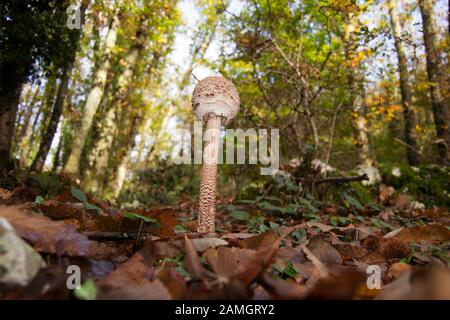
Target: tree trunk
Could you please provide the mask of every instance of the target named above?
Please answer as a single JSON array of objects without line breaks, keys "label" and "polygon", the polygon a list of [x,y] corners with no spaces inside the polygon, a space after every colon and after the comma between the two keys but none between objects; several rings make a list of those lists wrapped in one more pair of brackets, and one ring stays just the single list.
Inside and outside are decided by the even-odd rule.
[{"label": "tree trunk", "polygon": [[106,37],[103,55],[103,59],[94,75],[94,82],[93,86],[90,90],[86,101],[80,127],[77,131],[72,144],[72,148],[66,164],[65,163],[64,171],[70,174],[78,175],[80,167],[80,158],[87,138],[92,125],[92,122],[102,98],[105,88],[108,73],[111,66],[111,58],[112,50],[115,45],[117,37],[117,33],[119,26],[118,13],[113,13],[112,22]]},{"label": "tree trunk", "polygon": [[370,155],[370,150],[368,133],[367,120],[366,121],[363,105],[363,81],[359,70],[359,66],[355,63],[357,55],[357,43],[354,32],[356,21],[356,17],[347,17],[347,26],[345,29],[344,39],[346,60],[349,65],[347,69],[347,77],[350,93],[350,103],[352,111],[352,123],[354,130],[354,136],[356,143],[356,147],[359,164],[365,166],[373,166],[373,161]]},{"label": "tree trunk", "polygon": [[20,98],[20,87],[15,91],[10,93],[6,96],[2,97],[0,103],[0,168],[5,169],[9,169],[13,167],[12,162],[10,156],[10,152],[12,139],[14,135],[14,126],[18,103]]},{"label": "tree trunk", "polygon": [[415,134],[416,120],[416,116],[412,106],[412,91],[409,79],[410,77],[408,69],[408,63],[405,51],[405,45],[401,38],[402,30],[399,17],[396,11],[395,5],[396,1],[390,0],[388,6],[391,19],[391,23],[394,35],[398,60],[399,76],[402,100],[402,104],[404,119],[404,135],[406,144],[408,145],[406,149],[408,162],[410,165],[415,166],[420,163],[420,156],[418,151],[417,142]]},{"label": "tree trunk", "polygon": [[49,116],[53,103],[55,95],[57,84],[56,86],[57,78],[52,74],[48,77],[46,86],[42,97],[41,98],[42,102],[37,110],[34,118],[30,128],[26,130],[26,134],[20,142],[18,147],[16,147],[20,156],[20,166],[25,167],[29,166],[31,157],[34,153],[36,151],[35,146],[36,138],[40,136],[39,132],[40,133],[45,126],[48,121]]},{"label": "tree trunk", "polygon": [[123,148],[126,153],[122,156],[116,171],[110,184],[110,187],[113,193],[114,198],[117,198],[120,194],[123,187],[128,169],[129,164],[131,157],[131,153],[134,149],[135,145],[136,136],[138,132],[138,126],[139,120],[137,116],[130,121],[131,127],[130,132]]},{"label": "tree trunk", "polygon": [[20,129],[16,134],[16,143],[19,144],[26,135],[29,130],[31,118],[33,113],[33,109],[38,100],[40,96],[40,90],[39,85],[37,85],[35,90],[33,96],[30,101],[24,108],[26,108],[26,110],[24,110],[24,114],[21,126],[20,125]]},{"label": "tree trunk", "polygon": [[[61,117],[68,90],[71,73],[76,58],[76,54],[78,47],[78,42],[71,51],[63,68],[61,79],[56,98],[52,111],[48,126],[42,136],[40,146],[36,156],[31,166],[31,170],[36,171],[42,171],[53,140]],[[84,0],[81,4],[80,11],[81,26],[83,26],[85,18],[85,12],[89,1]],[[76,40],[79,41],[81,34],[79,30]]]},{"label": "tree trunk", "polygon": [[444,97],[444,75],[443,73],[446,69],[442,63],[440,57],[438,47],[437,28],[433,12],[435,0],[419,0],[419,4],[423,22],[423,32],[426,54],[427,69],[428,79],[431,84],[430,89],[431,100],[435,126],[438,140],[438,148],[440,160],[443,164],[450,164],[450,123],[448,105],[448,97]]},{"label": "tree trunk", "polygon": [[68,89],[70,78],[71,71],[72,67],[72,63],[69,63],[63,71],[63,73],[52,112],[48,125],[45,131],[42,135],[40,146],[36,156],[31,166],[31,171],[42,171],[43,167],[52,143],[54,136],[56,132],[63,109],[63,107]]},{"label": "tree trunk", "polygon": [[144,21],[142,21],[136,32],[135,40],[129,52],[125,58],[125,67],[118,79],[118,85],[117,92],[114,96],[111,105],[106,114],[103,125],[100,128],[99,136],[92,150],[90,158],[94,159],[92,168],[88,169],[85,179],[86,186],[93,192],[102,192],[107,171],[113,139],[117,131],[117,113],[126,103],[126,101],[138,59],[140,56],[146,36]]}]

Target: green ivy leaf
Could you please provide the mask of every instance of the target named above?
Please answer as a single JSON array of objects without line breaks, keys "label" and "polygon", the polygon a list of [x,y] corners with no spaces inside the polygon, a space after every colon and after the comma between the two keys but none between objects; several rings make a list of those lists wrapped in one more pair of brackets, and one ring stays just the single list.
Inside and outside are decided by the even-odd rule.
[{"label": "green ivy leaf", "polygon": [[288,263],[287,267],[283,270],[283,273],[287,275],[288,277],[295,278],[297,276],[298,272],[295,267],[294,267],[292,263]]},{"label": "green ivy leaf", "polygon": [[315,221],[319,221],[320,220],[320,216],[317,215],[313,213],[308,212],[304,212],[306,213],[303,213],[303,217],[307,218],[307,219]]},{"label": "green ivy leaf", "polygon": [[344,195],[345,200],[352,206],[360,210],[363,210],[364,208],[358,200],[353,197],[349,195]]},{"label": "green ivy leaf", "polygon": [[37,196],[34,202],[34,204],[38,205],[44,203],[45,201],[45,199],[43,197],[39,196]]},{"label": "green ivy leaf", "polygon": [[89,279],[83,283],[79,288],[74,289],[74,294],[77,299],[82,300],[95,300],[96,298],[97,293],[97,289],[93,280]]},{"label": "green ivy leaf", "polygon": [[158,220],[157,220],[153,218],[138,214],[127,212],[125,214],[124,212],[124,217],[125,217],[132,220],[141,220],[147,223],[154,224],[158,223]]},{"label": "green ivy leaf", "polygon": [[395,229],[395,227],[377,218],[372,218],[371,220],[374,226],[378,228],[383,230],[386,229],[391,231]]},{"label": "green ivy leaf", "polygon": [[75,188],[76,187],[71,187],[71,195],[75,198],[81,202],[86,203],[87,203],[87,197],[85,193],[79,189]]},{"label": "green ivy leaf", "polygon": [[230,214],[233,219],[244,221],[248,220],[249,218],[250,217],[248,212],[240,210],[236,210],[232,212]]},{"label": "green ivy leaf", "polygon": [[84,208],[87,210],[95,210],[100,213],[102,210],[102,209],[98,207],[87,202],[84,203]]},{"label": "green ivy leaf", "polygon": [[330,224],[334,226],[337,226],[338,224],[338,217],[336,216],[330,216],[329,219]]},{"label": "green ivy leaf", "polygon": [[263,233],[269,230],[269,227],[266,226],[264,222],[264,217],[262,216],[254,216],[249,219],[247,224],[248,230],[251,233]]},{"label": "green ivy leaf", "polygon": [[298,272],[291,262],[289,262],[287,266],[283,269],[279,266],[275,264],[273,266],[272,264],[272,269],[277,272],[280,278],[285,280],[289,278],[294,278],[297,276]]},{"label": "green ivy leaf", "polygon": [[306,239],[307,233],[306,235],[306,230],[302,228],[299,228],[295,230],[290,234],[292,238],[296,241],[300,243],[305,241]]},{"label": "green ivy leaf", "polygon": [[306,208],[313,212],[314,213],[320,211],[315,207],[313,206],[311,202],[307,199],[306,198],[302,198],[300,199],[299,200],[300,204],[301,204]]},{"label": "green ivy leaf", "polygon": [[175,230],[178,231],[186,231],[188,230],[185,226],[181,224],[177,224],[175,227]]},{"label": "green ivy leaf", "polygon": [[281,226],[277,223],[270,221],[269,224],[270,228],[273,230],[277,231],[280,227]]},{"label": "green ivy leaf", "polygon": [[342,224],[340,225],[346,226],[351,223],[351,219],[347,217],[345,217],[339,216],[338,219],[339,224]]}]

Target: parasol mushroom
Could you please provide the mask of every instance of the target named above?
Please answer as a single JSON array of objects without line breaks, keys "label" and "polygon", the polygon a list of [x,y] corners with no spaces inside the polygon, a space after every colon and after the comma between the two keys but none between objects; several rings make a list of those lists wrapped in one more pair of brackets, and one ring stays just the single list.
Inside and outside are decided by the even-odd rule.
[{"label": "parasol mushroom", "polygon": [[220,129],[221,125],[225,125],[233,119],[238,111],[240,102],[238,92],[232,83],[224,78],[219,76],[203,78],[195,87],[192,98],[192,106],[195,114],[198,119],[206,123],[207,129],[204,136],[205,144],[203,151],[203,164],[201,174],[201,180],[199,200],[198,232],[215,232],[216,196],[216,188],[217,168],[220,138]]}]

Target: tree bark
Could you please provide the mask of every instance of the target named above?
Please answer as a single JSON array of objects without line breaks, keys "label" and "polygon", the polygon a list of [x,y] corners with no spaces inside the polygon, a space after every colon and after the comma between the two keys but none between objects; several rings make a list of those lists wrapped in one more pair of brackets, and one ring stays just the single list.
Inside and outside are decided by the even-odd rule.
[{"label": "tree bark", "polygon": [[80,127],[77,131],[72,144],[72,148],[64,168],[64,171],[70,174],[77,175],[79,174],[80,166],[80,158],[87,138],[92,125],[93,119],[96,113],[102,98],[105,88],[108,73],[111,67],[111,60],[112,50],[115,45],[117,37],[117,33],[119,26],[119,21],[117,12],[113,14],[112,21],[106,38],[102,61],[94,75],[94,82],[93,86],[90,90],[86,101]]},{"label": "tree bark", "polygon": [[438,47],[437,29],[435,19],[433,13],[435,2],[434,0],[418,0],[423,22],[423,34],[425,46],[428,78],[430,85],[430,93],[433,113],[436,132],[438,140],[438,149],[440,162],[448,165],[450,162],[450,123],[448,105],[448,97],[444,97],[444,75],[443,73],[446,69],[442,63],[439,52]]},{"label": "tree bark", "polygon": [[25,108],[22,123],[18,131],[16,130],[16,142],[18,145],[26,135],[29,130],[31,118],[33,113],[33,109],[38,100],[40,96],[40,90],[39,85],[36,85],[36,88],[34,92],[33,96],[30,101],[24,108]]},{"label": "tree bark", "polygon": [[[61,117],[69,86],[70,78],[72,69],[75,62],[77,49],[78,50],[81,33],[79,30],[76,39],[77,43],[73,47],[63,67],[61,79],[56,98],[52,111],[48,126],[42,136],[40,146],[36,156],[31,166],[31,171],[42,171],[53,140]],[[81,26],[84,26],[85,14],[89,1],[83,0],[80,9],[80,14]]]},{"label": "tree bark", "polygon": [[404,135],[407,146],[406,150],[408,162],[410,165],[415,166],[420,163],[420,156],[418,151],[416,135],[415,136],[416,119],[416,115],[413,109],[412,98],[412,89],[409,81],[410,75],[408,69],[408,63],[405,50],[405,45],[401,38],[402,32],[402,28],[400,23],[400,19],[395,8],[395,1],[391,0],[388,5],[391,19],[391,23],[395,40],[395,45],[397,53],[399,73],[400,87],[402,99],[402,104],[404,120]]},{"label": "tree bark", "polygon": [[122,148],[126,153],[122,156],[118,166],[117,167],[112,180],[109,185],[113,193],[114,198],[117,198],[120,194],[124,184],[128,170],[129,163],[131,158],[131,153],[135,146],[135,142],[138,131],[139,124],[140,120],[138,117],[134,117],[130,122],[131,127],[130,132],[124,146]]},{"label": "tree bark", "polygon": [[35,143],[40,134],[45,126],[45,124],[49,122],[49,116],[54,100],[56,90],[57,86],[57,80],[53,73],[48,77],[46,86],[43,94],[41,98],[42,101],[40,105],[37,109],[35,116],[31,125],[27,128],[26,133],[16,148],[20,157],[20,167],[26,167],[30,165],[31,156],[36,152]]},{"label": "tree bark", "polygon": [[63,73],[52,112],[48,125],[45,131],[42,136],[40,146],[36,156],[31,166],[31,171],[42,171],[55,134],[56,133],[59,122],[63,109],[63,107],[68,89],[68,88],[72,66],[72,63],[69,63],[63,71]]},{"label": "tree bark", "polygon": [[352,123],[354,130],[354,136],[356,143],[356,147],[359,164],[365,166],[373,166],[373,161],[370,155],[370,150],[368,132],[367,119],[366,121],[363,105],[363,87],[361,74],[358,69],[359,67],[357,63],[355,63],[357,56],[357,43],[355,36],[354,29],[356,29],[356,17],[350,16],[347,19],[347,25],[345,29],[344,40],[346,60],[349,65],[347,69],[347,80],[350,92],[350,103],[352,111]]},{"label": "tree bark", "polygon": [[131,82],[133,78],[136,66],[145,42],[147,33],[145,31],[145,22],[143,18],[136,32],[135,39],[129,52],[125,58],[125,67],[118,79],[118,85],[117,92],[114,96],[110,107],[105,115],[104,122],[100,129],[99,137],[96,142],[93,148],[90,156],[93,160],[93,167],[87,170],[85,181],[86,186],[93,192],[102,192],[108,167],[108,161],[110,157],[110,153],[114,136],[117,130],[117,113],[121,106],[125,105]]}]

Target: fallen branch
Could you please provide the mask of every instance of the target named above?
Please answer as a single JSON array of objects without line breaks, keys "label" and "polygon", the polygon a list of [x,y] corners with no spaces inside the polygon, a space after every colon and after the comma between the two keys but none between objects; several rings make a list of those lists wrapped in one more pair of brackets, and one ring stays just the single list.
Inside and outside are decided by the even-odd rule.
[{"label": "fallen branch", "polygon": [[[95,240],[119,240],[136,239],[138,233],[137,231],[129,232],[124,232],[92,231],[84,231],[86,232],[81,232],[85,235],[90,239]],[[143,233],[143,237],[145,237],[152,234],[144,232],[146,233]]]},{"label": "fallen branch", "polygon": [[338,177],[330,177],[322,179],[317,180],[313,183],[315,184],[330,183],[346,183],[354,181],[358,181],[369,180],[369,178],[366,173],[362,175],[358,176]]}]

